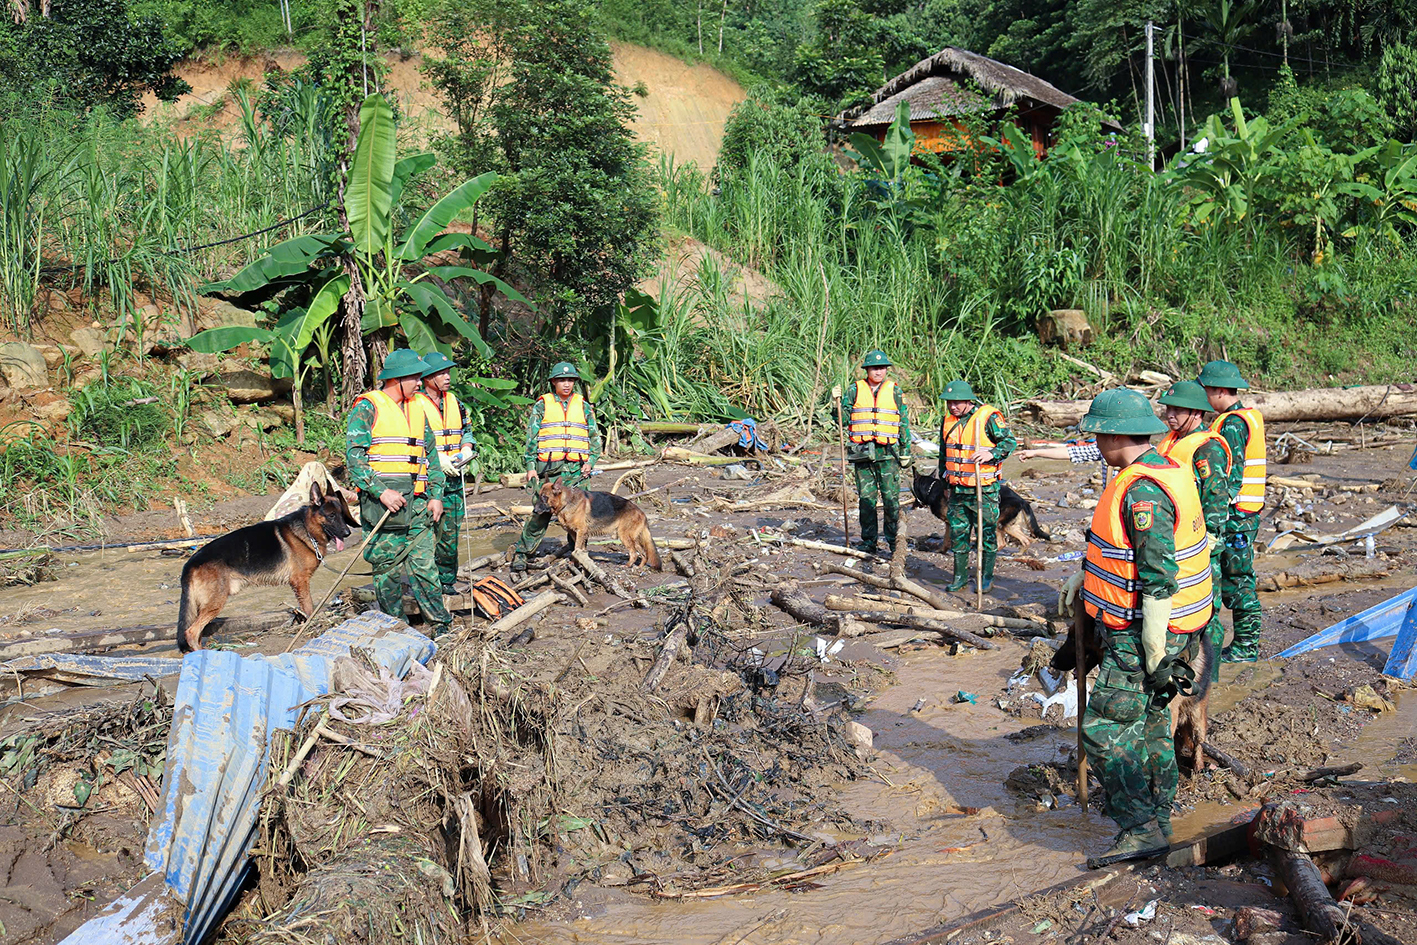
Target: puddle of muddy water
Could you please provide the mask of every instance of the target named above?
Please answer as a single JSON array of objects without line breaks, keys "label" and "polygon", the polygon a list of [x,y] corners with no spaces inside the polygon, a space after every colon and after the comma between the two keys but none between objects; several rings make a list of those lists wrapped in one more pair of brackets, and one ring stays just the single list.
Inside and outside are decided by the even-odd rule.
[{"label": "puddle of muddy water", "polygon": [[[988,699],[1018,666],[1019,650],[1007,643],[997,650],[953,658],[932,650],[904,656],[896,680],[858,719],[875,733],[877,779],[840,785],[840,802],[857,818],[891,825],[873,840],[895,847],[888,856],[820,878],[820,887],[804,894],[773,890],[711,900],[658,902],[634,894],[593,890],[579,903],[587,914],[571,921],[526,921],[509,930],[503,942],[701,943],[730,942],[884,942],[1060,881],[1083,876],[1083,858],[1109,841],[1115,828],[1106,818],[1071,807],[1039,813],[1009,793],[1002,782],[1017,765],[1058,759],[1076,739],[1073,727],[1015,745],[1003,737],[1027,725],[997,709]],[[950,702],[958,690],[980,693],[979,705]],[[911,711],[920,698],[926,701],[920,712]],[[740,851],[724,848],[725,859]]]}]

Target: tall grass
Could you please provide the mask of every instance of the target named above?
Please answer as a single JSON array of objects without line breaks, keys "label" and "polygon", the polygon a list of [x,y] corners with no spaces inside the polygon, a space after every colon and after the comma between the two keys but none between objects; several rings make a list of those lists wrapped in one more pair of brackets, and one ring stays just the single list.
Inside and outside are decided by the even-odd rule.
[{"label": "tall grass", "polygon": [[[797,417],[811,394],[819,326],[826,312],[825,388],[851,374],[865,350],[883,347],[926,401],[952,377],[964,376],[987,395],[1004,401],[1061,389],[1073,369],[1043,349],[1034,333],[1037,317],[1054,308],[1084,308],[1101,338],[1085,357],[1119,374],[1152,366],[1186,377],[1209,357],[1227,355],[1272,384],[1324,382],[1329,373],[1356,381],[1389,378],[1410,363],[1414,344],[1397,313],[1414,305],[1417,258],[1404,247],[1359,236],[1340,259],[1322,271],[1308,264],[1303,233],[1273,222],[1249,220],[1242,225],[1186,226],[1183,188],[1167,176],[1151,173],[1116,147],[1063,148],[1028,174],[1011,174],[1000,159],[973,176],[934,160],[910,169],[901,181],[886,184],[805,154],[775,163],[752,153],[740,166],[716,168],[716,187],[697,169],[662,160],[658,175],[670,224],[774,280],[781,294],[755,310],[722,296],[705,273],[665,310],[670,324],[683,323],[678,371],[719,387],[746,409]],[[702,326],[744,325],[744,331],[711,331]],[[1316,337],[1325,343],[1324,356],[1313,356]]]},{"label": "tall grass", "polygon": [[229,141],[211,133],[184,138],[167,129],[114,121],[99,113],[86,116],[9,104],[0,127],[0,319],[14,333],[29,332],[43,286],[64,290],[80,286],[89,304],[110,306],[124,330],[133,324],[136,290],[190,306],[198,283],[251,260],[266,245],[321,225],[328,217],[316,213],[278,232],[193,252],[193,248],[261,230],[328,202],[332,160],[323,101],[312,90],[295,85],[259,109],[245,92],[237,93],[242,112],[241,136]]}]

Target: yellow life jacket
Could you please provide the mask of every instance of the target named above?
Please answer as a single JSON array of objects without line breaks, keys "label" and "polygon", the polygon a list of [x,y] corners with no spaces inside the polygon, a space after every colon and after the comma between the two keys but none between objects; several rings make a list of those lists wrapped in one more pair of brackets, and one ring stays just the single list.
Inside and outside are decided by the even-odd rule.
[{"label": "yellow life jacket", "polygon": [[1210,440],[1218,441],[1224,450],[1226,457],[1226,467],[1222,470],[1213,470],[1212,474],[1228,475],[1232,466],[1231,452],[1228,443],[1222,435],[1207,427],[1201,427],[1187,435],[1179,436],[1173,431],[1168,433],[1155,447],[1162,456],[1171,459],[1183,468],[1194,469],[1194,454],[1205,443]]},{"label": "yellow life jacket", "polygon": [[1263,416],[1257,408],[1237,408],[1216,415],[1209,428],[1218,432],[1225,418],[1233,414],[1245,421],[1248,429],[1248,437],[1245,448],[1243,477],[1240,490],[1232,501],[1234,506],[1242,512],[1257,513],[1263,509],[1264,503],[1266,476],[1266,446]]},{"label": "yellow life jacket", "polygon": [[1133,463],[1118,473],[1106,488],[1094,513],[1088,537],[1082,597],[1088,614],[1117,629],[1141,618],[1140,585],[1133,547],[1129,543],[1122,514],[1122,502],[1129,487],[1142,477],[1157,482],[1170,498],[1177,512],[1174,534],[1178,589],[1173,596],[1168,630],[1175,633],[1193,633],[1207,626],[1212,613],[1212,592],[1210,557],[1203,513],[1192,470],[1172,462],[1162,467]]},{"label": "yellow life jacket", "polygon": [[901,416],[897,405],[896,386],[892,380],[885,379],[874,395],[867,380],[857,379],[856,394],[851,410],[848,429],[851,443],[867,443],[871,442],[887,445],[898,443]]},{"label": "yellow life jacket", "polygon": [[[980,485],[991,485],[998,481],[1000,464],[996,462],[973,464],[969,458],[979,450],[992,448],[996,443],[989,435],[987,430],[989,419],[994,416],[1003,416],[999,410],[989,405],[981,405],[963,419],[955,420],[947,414],[942,428],[941,445],[944,452],[946,481],[953,485],[974,487],[976,473],[980,476]],[[946,427],[950,420],[954,420],[953,426]]]},{"label": "yellow life jacket", "polygon": [[590,449],[589,427],[583,397],[578,393],[573,393],[565,409],[554,393],[547,393],[541,398],[544,406],[544,412],[538,434],[538,446],[537,459],[541,462],[565,461],[570,462],[584,462],[589,459]]},{"label": "yellow life jacket", "polygon": [[460,451],[463,422],[459,403],[450,390],[444,396],[443,408],[440,412],[436,403],[427,391],[419,391],[414,400],[426,414],[427,423],[434,433],[438,452],[448,456],[454,455]]},{"label": "yellow life jacket", "polygon": [[397,404],[382,389],[363,393],[357,400],[367,400],[374,405],[376,412],[371,431],[372,440],[368,455],[371,468],[382,477],[412,476],[414,484],[414,495],[426,493],[427,467],[423,436],[425,419],[421,408],[416,406],[416,399],[403,407]]}]

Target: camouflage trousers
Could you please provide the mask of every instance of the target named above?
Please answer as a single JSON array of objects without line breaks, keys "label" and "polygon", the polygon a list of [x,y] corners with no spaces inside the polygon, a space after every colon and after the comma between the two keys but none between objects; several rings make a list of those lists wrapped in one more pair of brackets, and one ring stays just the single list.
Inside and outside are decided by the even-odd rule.
[{"label": "camouflage trousers", "polygon": [[875,545],[878,538],[877,502],[882,503],[884,514],[884,538],[893,548],[896,540],[900,510],[899,483],[900,461],[892,455],[875,460],[853,461],[853,465],[858,496],[859,524],[862,542],[867,545]]},{"label": "camouflage trousers", "polygon": [[363,556],[372,566],[374,587],[379,610],[403,620],[401,573],[407,572],[413,596],[434,635],[446,632],[451,625],[451,617],[443,603],[435,556],[435,532],[425,499],[413,499],[414,507],[410,526],[406,531],[381,532],[371,537],[372,523],[365,524],[365,544]]},{"label": "camouflage trousers", "polygon": [[465,513],[464,480],[459,476],[449,476],[442,498],[444,510],[440,519],[433,527],[435,534],[435,558],[438,575],[443,589],[450,590],[457,578],[459,545]]},{"label": "camouflage trousers", "polygon": [[1211,619],[1203,631],[1213,645],[1214,653],[1210,668],[1211,682],[1218,682],[1221,662],[1220,656],[1223,646],[1226,630],[1220,619],[1220,613],[1222,605],[1221,584],[1220,547],[1212,547],[1211,569],[1213,592],[1213,609]]},{"label": "camouflage trousers", "polygon": [[[972,538],[978,519],[976,495],[973,487],[950,486],[951,492],[946,521],[950,531],[951,549],[953,553],[968,555],[973,548]],[[983,551],[986,556],[992,556],[997,550],[997,526],[999,518],[999,484],[982,487],[983,519]]]},{"label": "camouflage trousers", "polygon": [[[533,493],[544,483],[558,479],[565,485],[578,487],[586,478],[583,465],[579,463],[568,463],[559,462],[537,463],[537,471],[540,478],[536,484]],[[553,517],[550,512],[539,514],[533,513],[528,519],[513,552],[516,556],[527,557],[535,552],[546,532]]]},{"label": "camouflage trousers", "polygon": [[[1145,665],[1141,650],[1140,624],[1120,629],[1108,628],[1107,648],[1083,718],[1083,745],[1105,794],[1104,811],[1124,830],[1142,826],[1155,818],[1168,825],[1179,780],[1168,707],[1154,705],[1145,683]],[[1188,650],[1195,643],[1190,636],[1168,633],[1166,643],[1168,656]]]},{"label": "camouflage trousers", "polygon": [[1231,610],[1234,635],[1232,645],[1245,651],[1257,650],[1261,629],[1261,609],[1256,590],[1256,579],[1253,565],[1254,545],[1259,529],[1259,515],[1232,512],[1224,527],[1220,552],[1221,598],[1225,607]]}]

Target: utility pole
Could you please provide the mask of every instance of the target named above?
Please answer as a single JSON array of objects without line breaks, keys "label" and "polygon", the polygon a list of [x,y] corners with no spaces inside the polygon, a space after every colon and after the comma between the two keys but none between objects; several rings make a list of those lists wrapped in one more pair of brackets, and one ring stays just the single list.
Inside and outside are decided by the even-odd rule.
[{"label": "utility pole", "polygon": [[1149,19],[1145,27],[1146,42],[1146,109],[1145,134],[1147,141],[1147,160],[1150,169],[1155,170],[1155,123],[1154,90],[1154,23]]},{"label": "utility pole", "polygon": [[1283,50],[1283,63],[1286,68],[1288,67],[1288,42],[1291,29],[1287,16],[1287,0],[1281,0],[1281,8],[1282,10],[1280,28]]}]

